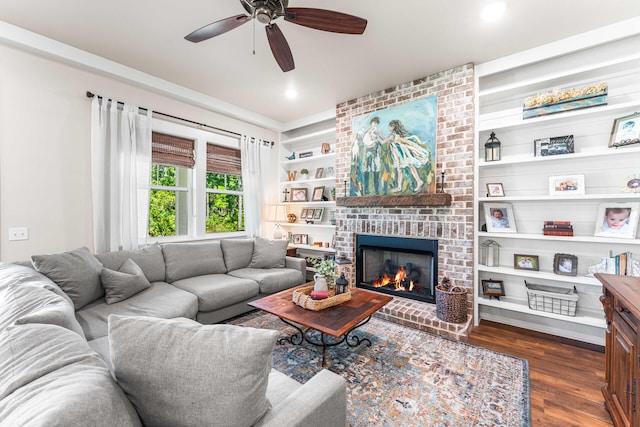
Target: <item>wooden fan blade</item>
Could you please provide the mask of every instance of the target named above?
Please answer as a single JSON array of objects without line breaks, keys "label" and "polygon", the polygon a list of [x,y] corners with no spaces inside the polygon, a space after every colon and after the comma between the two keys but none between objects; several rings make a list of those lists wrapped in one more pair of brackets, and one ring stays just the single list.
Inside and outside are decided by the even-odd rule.
[{"label": "wooden fan blade", "polygon": [[355,16],[329,10],[310,8],[286,8],[284,19],[289,22],[315,29],[324,31],[348,34],[362,34],[367,26],[367,20]]},{"label": "wooden fan blade", "polygon": [[285,72],[295,69],[294,60],[289,46],[283,34],[277,25],[278,24],[272,24],[265,26],[266,32],[270,47],[276,61],[284,73]]},{"label": "wooden fan blade", "polygon": [[220,35],[233,29],[249,21],[252,17],[245,15],[237,15],[235,16],[220,20],[202,27],[185,36],[185,39],[195,43],[209,39],[216,36]]}]

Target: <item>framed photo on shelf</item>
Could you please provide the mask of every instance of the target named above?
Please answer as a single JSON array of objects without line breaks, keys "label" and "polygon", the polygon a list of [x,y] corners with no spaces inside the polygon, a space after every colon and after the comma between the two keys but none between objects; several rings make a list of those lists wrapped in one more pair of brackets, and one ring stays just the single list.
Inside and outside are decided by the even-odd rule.
[{"label": "framed photo on shelf", "polygon": [[312,201],[322,201],[322,199],[324,192],[325,187],[323,186],[319,187],[315,187],[312,194]]},{"label": "framed photo on shelf", "polygon": [[505,196],[503,186],[501,183],[488,183],[486,184],[487,192],[487,196],[490,197],[503,197]]},{"label": "framed photo on shelf", "polygon": [[307,200],[307,188],[292,188],[291,191],[291,202],[306,202]]},{"label": "framed photo on shelf", "polygon": [[561,175],[559,176],[549,176],[549,195],[585,195],[585,179],[584,175]]},{"label": "framed photo on shelf", "polygon": [[300,219],[305,219],[307,215],[308,210],[309,209],[306,208],[302,209],[300,216]]},{"label": "framed photo on shelf", "polygon": [[307,212],[305,219],[308,220],[313,220],[314,216],[314,209],[308,209]]},{"label": "framed photo on shelf", "polygon": [[601,203],[599,206],[594,236],[601,237],[635,239],[640,209],[640,203],[633,202],[631,203]]},{"label": "framed photo on shelf", "polygon": [[301,234],[300,237],[300,244],[307,245],[308,243],[308,235],[306,234]]},{"label": "framed photo on shelf", "polygon": [[539,271],[539,257],[536,255],[514,254],[514,269],[528,270],[535,271]]},{"label": "framed photo on shelf", "polygon": [[640,112],[635,112],[635,113],[615,119],[611,133],[610,141],[608,146],[612,148],[634,144],[640,143]]},{"label": "framed photo on shelf", "polygon": [[574,135],[567,135],[565,136],[536,139],[534,141],[534,156],[547,156],[567,154],[574,153]]},{"label": "framed photo on shelf", "polygon": [[317,208],[319,209],[315,209],[314,212],[313,219],[319,221],[321,221],[323,216],[324,208]]},{"label": "framed photo on shelf", "polygon": [[504,286],[503,281],[499,280],[494,280],[490,279],[488,280],[482,280],[482,286],[483,294],[487,296],[494,297],[505,296]]},{"label": "framed photo on shelf", "polygon": [[640,193],[640,174],[634,174],[636,175],[627,176],[629,177],[625,178],[624,183],[622,187],[622,191],[624,192],[631,193]]},{"label": "framed photo on shelf", "polygon": [[554,264],[553,271],[555,274],[571,276],[577,276],[577,272],[578,260],[577,256],[566,254],[556,253],[554,256]]},{"label": "framed photo on shelf", "polygon": [[293,237],[293,243],[296,244],[300,244],[301,242],[301,235],[299,234],[294,234]]},{"label": "framed photo on shelf", "polygon": [[488,232],[492,232],[513,233],[517,232],[512,206],[508,203],[484,203],[484,208],[486,227]]},{"label": "framed photo on shelf", "polygon": [[324,168],[320,167],[321,168],[317,168],[315,174],[315,179],[319,179],[323,178],[324,170]]}]

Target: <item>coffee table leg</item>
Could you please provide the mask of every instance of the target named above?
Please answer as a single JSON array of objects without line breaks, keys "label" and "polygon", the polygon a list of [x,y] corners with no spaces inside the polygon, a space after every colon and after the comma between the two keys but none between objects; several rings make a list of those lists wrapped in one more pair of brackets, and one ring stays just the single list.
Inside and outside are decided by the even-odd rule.
[{"label": "coffee table leg", "polygon": [[[356,329],[364,325],[370,321],[371,317],[370,315],[369,317],[348,331],[345,335],[345,341],[349,347],[356,347],[364,343],[367,347],[371,347],[372,343],[368,338],[361,338],[356,335],[351,335]],[[349,341],[351,340],[354,342],[353,344]]]},{"label": "coffee table leg", "polygon": [[294,333],[288,337],[283,337],[278,340],[278,343],[282,345],[286,342],[296,345],[301,345],[304,340],[304,333],[301,328],[297,325],[290,322],[282,318],[279,319],[284,322],[284,323],[296,329],[300,333]]}]

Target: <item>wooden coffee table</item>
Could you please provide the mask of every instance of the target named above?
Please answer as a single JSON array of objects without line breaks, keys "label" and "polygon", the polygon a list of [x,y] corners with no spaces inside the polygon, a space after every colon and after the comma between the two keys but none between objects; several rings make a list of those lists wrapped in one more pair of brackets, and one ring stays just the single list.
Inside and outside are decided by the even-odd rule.
[{"label": "wooden coffee table", "polygon": [[[334,346],[345,342],[350,347],[356,347],[364,343],[371,347],[371,341],[367,338],[362,339],[352,333],[355,329],[367,323],[370,319],[372,314],[392,300],[391,296],[360,289],[350,289],[352,296],[351,300],[335,306],[318,311],[307,310],[295,304],[292,299],[292,294],[296,288],[292,288],[248,303],[249,305],[277,316],[286,323],[299,331],[287,338],[283,338],[279,341],[282,345],[285,342],[300,346],[304,341],[314,345],[323,347],[323,359],[322,363],[324,367],[326,347]],[[320,332],[320,340],[315,339],[309,334],[314,330]],[[313,283],[308,283],[298,287],[305,287],[313,285]]]}]

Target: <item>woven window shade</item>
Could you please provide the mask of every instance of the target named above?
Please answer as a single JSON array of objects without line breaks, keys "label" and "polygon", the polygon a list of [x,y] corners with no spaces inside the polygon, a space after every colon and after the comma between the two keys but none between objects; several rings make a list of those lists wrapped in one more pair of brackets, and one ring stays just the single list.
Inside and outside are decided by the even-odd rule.
[{"label": "woven window shade", "polygon": [[240,176],[242,175],[241,160],[241,154],[240,150],[218,146],[213,144],[207,144],[207,172]]},{"label": "woven window shade", "polygon": [[189,139],[174,136],[156,132],[152,132],[152,163],[182,167],[193,168],[195,164],[194,147],[194,141]]}]

